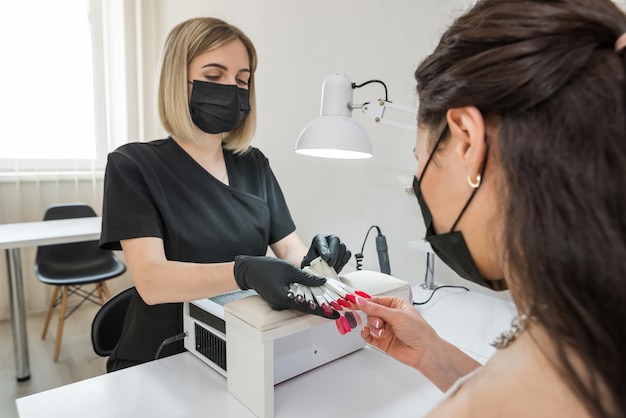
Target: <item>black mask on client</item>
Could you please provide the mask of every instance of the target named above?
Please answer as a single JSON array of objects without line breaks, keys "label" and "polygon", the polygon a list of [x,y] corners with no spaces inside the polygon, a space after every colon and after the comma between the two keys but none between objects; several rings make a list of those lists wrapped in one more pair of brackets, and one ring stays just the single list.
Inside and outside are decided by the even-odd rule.
[{"label": "black mask on client", "polygon": [[[425,240],[429,242],[435,253],[441,260],[460,276],[465,279],[486,287],[493,290],[503,290],[507,288],[504,280],[488,280],[483,277],[479,271],[471,255],[461,231],[453,231],[478,190],[478,187],[475,188],[448,233],[436,234],[434,230],[431,213],[423,197],[420,184],[431,161],[436,150],[448,131],[447,124],[436,142],[432,152],[426,162],[420,179],[415,176],[413,183],[413,188],[419,204],[426,228],[426,233]],[[485,160],[480,172],[481,180],[484,175],[488,152],[488,147],[487,150]]]}]

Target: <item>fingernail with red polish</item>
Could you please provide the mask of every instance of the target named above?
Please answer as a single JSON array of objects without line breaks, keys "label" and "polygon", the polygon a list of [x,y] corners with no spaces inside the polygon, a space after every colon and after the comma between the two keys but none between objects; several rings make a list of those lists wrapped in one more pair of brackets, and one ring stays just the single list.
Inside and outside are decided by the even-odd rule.
[{"label": "fingernail with red polish", "polygon": [[352,328],[351,328],[349,323],[347,319],[343,316],[342,315],[339,319],[341,322],[345,331],[348,332],[350,332]]},{"label": "fingernail with red polish", "polygon": [[340,319],[337,319],[335,322],[338,330],[341,335],[345,335],[346,334],[346,330],[344,329],[343,324]]},{"label": "fingernail with red polish", "polygon": [[352,329],[356,328],[357,324],[356,318],[352,312],[346,312],[345,314],[345,318],[346,318],[349,324],[351,329]]},{"label": "fingernail with red polish", "polygon": [[340,305],[344,307],[349,308],[351,307],[350,303],[348,302],[344,299],[338,299],[337,301]]},{"label": "fingernail with red polish", "polygon": [[321,305],[320,306],[322,310],[325,314],[330,315],[333,313],[333,310],[328,303],[324,303]]},{"label": "fingernail with red polish", "polygon": [[338,311],[342,311],[343,309],[343,307],[336,301],[331,301],[330,304],[334,309]]}]

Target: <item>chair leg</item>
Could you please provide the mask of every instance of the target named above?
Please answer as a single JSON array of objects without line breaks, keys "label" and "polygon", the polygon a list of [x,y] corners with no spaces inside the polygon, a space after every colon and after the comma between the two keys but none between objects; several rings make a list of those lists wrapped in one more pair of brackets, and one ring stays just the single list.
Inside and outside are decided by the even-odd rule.
[{"label": "chair leg", "polygon": [[104,293],[105,298],[103,301],[101,298],[101,304],[103,304],[106,300],[110,299],[111,295],[107,285],[106,282],[101,282],[100,285],[101,285],[101,289]]},{"label": "chair leg", "polygon": [[60,307],[58,323],[54,354],[53,360],[56,362],[58,361],[61,343],[65,317],[67,305],[68,293],[68,286],[63,286],[62,300]]},{"label": "chair leg", "polygon": [[41,338],[44,339],[46,338],[48,328],[57,299],[60,287],[61,286],[54,286],[54,290],[51,298],[45,322],[44,327]]},{"label": "chair leg", "polygon": [[104,296],[103,292],[102,283],[96,283],[95,286],[99,300],[99,304],[102,305],[103,305],[104,301]]}]

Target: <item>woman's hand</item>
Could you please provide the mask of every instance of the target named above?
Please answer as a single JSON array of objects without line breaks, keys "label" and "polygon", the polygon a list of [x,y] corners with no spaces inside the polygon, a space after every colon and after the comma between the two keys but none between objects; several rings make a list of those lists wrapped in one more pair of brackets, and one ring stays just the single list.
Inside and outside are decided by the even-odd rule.
[{"label": "woman's hand", "polygon": [[257,256],[236,256],[233,271],[236,283],[242,289],[254,289],[274,310],[294,309],[304,313],[312,314],[331,319],[339,319],[339,314],[334,310],[329,314],[325,313],[318,305],[315,310],[311,310],[306,304],[299,304],[287,296],[292,283],[299,283],[309,287],[317,287],[322,285],[326,282],[325,278],[314,276],[297,268],[289,262],[271,257]]},{"label": "woman's hand", "polygon": [[480,364],[455,346],[439,337],[435,331],[423,318],[408,300],[396,297],[375,296],[370,299],[356,297],[357,305],[367,316],[367,323],[361,333],[362,338],[369,344],[380,349],[401,362],[417,369],[443,392],[447,391],[454,383],[458,379],[476,369]]},{"label": "woman's hand", "polygon": [[366,324],[361,332],[362,338],[369,344],[380,349],[398,360],[419,370],[420,363],[425,354],[439,338],[436,332],[421,316],[408,300],[397,297],[374,296],[370,299],[357,298],[357,307],[367,315]]}]

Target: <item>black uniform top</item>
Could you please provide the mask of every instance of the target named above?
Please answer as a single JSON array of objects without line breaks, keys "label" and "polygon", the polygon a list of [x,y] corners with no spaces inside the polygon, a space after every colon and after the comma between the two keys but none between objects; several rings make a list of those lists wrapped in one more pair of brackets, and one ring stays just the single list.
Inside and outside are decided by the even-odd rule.
[{"label": "black uniform top", "polygon": [[[157,237],[163,240],[166,258],[177,261],[207,263],[232,261],[236,255],[265,255],[269,244],[275,243],[294,231],[295,227],[281,190],[270,168],[267,158],[255,147],[240,156],[224,149],[224,156],[230,185],[224,185],[193,160],[172,138],[144,143],[128,143],[109,154],[104,183],[103,223],[100,244],[101,248],[117,250],[121,249],[120,240],[141,237]],[[148,306],[135,291],[126,319],[122,336],[107,365],[109,371],[152,360],[164,339],[182,332],[182,303],[173,303]],[[161,357],[183,351],[183,346],[180,342],[163,348]]]}]

